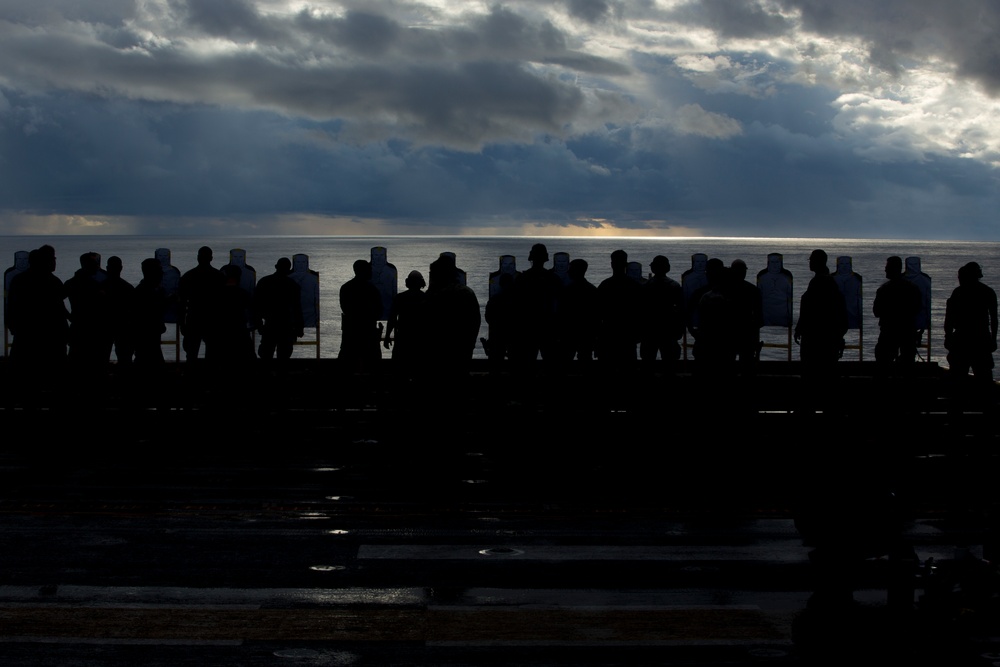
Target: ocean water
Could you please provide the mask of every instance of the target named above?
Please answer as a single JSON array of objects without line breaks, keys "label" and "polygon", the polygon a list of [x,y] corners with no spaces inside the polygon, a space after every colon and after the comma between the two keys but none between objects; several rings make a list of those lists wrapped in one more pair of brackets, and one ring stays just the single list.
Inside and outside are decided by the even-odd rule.
[{"label": "ocean water", "polygon": [[[371,247],[386,247],[388,261],[398,269],[400,291],[405,277],[414,268],[427,276],[429,264],[443,252],[455,252],[458,266],[467,273],[469,286],[476,292],[483,310],[488,302],[488,274],[498,269],[500,255],[515,255],[519,269],[528,268],[527,255],[533,243],[546,243],[550,256],[560,251],[589,262],[588,280],[596,284],[611,275],[609,253],[621,248],[648,273],[649,262],[657,254],[668,256],[672,266],[669,275],[678,281],[691,264],[691,256],[697,252],[722,259],[727,265],[737,257],[747,262],[750,278],[766,267],[768,253],[782,253],[785,268],[793,274],[793,317],[797,317],[799,299],[809,281],[808,256],[815,247],[827,251],[832,270],[838,256],[852,257],[853,271],[863,276],[863,328],[848,333],[848,344],[861,347],[845,351],[845,358],[872,360],[879,327],[871,311],[876,289],[884,280],[885,258],[892,255],[921,257],[921,268],[932,280],[932,326],[930,330],[930,359],[944,363],[943,322],[946,299],[957,284],[957,268],[969,261],[978,261],[983,268],[983,282],[1000,290],[1000,243],[842,239],[821,239],[570,237],[304,237],[300,236],[208,237],[72,236],[0,236],[0,266],[13,266],[15,251],[33,249],[48,242],[57,252],[57,276],[66,281],[79,267],[79,255],[93,250],[102,256],[102,267],[109,256],[118,255],[124,262],[123,277],[136,285],[141,278],[140,263],[158,248],[171,249],[171,263],[183,273],[196,265],[197,248],[208,244],[214,251],[216,267],[229,262],[229,251],[236,248],[246,251],[246,264],[255,268],[258,279],[272,272],[276,259],[300,253],[308,254],[310,268],[320,274],[320,309],[318,330],[307,330],[307,338],[319,341],[320,357],[335,358],[340,346],[339,286],[351,278],[353,261],[370,258]],[[786,330],[766,328],[763,337],[769,342],[779,343],[787,341]],[[764,359],[786,359],[787,351],[781,349],[764,349]],[[315,357],[315,347],[298,347],[296,357]],[[482,348],[477,345],[475,357],[485,358]],[[479,335],[488,336],[485,321]]]}]

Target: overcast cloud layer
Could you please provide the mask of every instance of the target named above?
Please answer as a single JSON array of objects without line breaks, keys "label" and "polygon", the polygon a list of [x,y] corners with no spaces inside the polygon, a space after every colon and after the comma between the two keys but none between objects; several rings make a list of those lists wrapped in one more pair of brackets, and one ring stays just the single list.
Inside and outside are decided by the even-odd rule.
[{"label": "overcast cloud layer", "polygon": [[697,0],[538,0],[500,3],[325,0],[6,0],[0,6],[0,233],[92,232],[133,233],[298,233],[604,231],[682,234],[1000,239],[995,213],[1000,209],[1000,5],[992,0]]}]

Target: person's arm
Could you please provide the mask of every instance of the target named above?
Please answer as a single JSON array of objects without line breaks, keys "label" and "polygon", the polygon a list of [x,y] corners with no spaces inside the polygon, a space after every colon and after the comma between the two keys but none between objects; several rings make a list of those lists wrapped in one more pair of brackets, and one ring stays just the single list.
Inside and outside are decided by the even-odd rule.
[{"label": "person's arm", "polygon": [[396,300],[394,299],[388,315],[386,327],[384,332],[383,347],[386,349],[390,349],[392,342],[391,337],[397,323]]},{"label": "person's arm", "polygon": [[991,347],[991,351],[996,351],[997,347],[998,317],[996,292],[992,292],[989,306],[990,328],[991,339],[992,343]]}]

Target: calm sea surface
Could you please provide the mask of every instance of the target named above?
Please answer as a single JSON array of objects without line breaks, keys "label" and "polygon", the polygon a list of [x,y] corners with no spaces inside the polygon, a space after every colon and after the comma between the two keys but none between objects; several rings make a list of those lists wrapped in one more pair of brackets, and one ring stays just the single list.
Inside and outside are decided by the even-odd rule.
[{"label": "calm sea surface", "polygon": [[[922,271],[932,279],[931,359],[944,363],[943,324],[945,301],[957,284],[957,269],[966,262],[977,261],[983,266],[984,282],[1000,290],[1000,243],[830,239],[728,239],[715,238],[661,239],[621,237],[584,238],[496,237],[284,237],[201,238],[181,237],[89,236],[39,237],[0,237],[0,265],[12,267],[16,250],[31,250],[45,243],[55,246],[58,257],[56,275],[65,281],[79,268],[79,255],[90,250],[102,255],[102,267],[109,256],[117,255],[125,262],[123,277],[136,285],[142,277],[138,265],[158,248],[170,248],[173,265],[183,273],[195,266],[198,247],[208,245],[214,250],[216,267],[228,262],[230,249],[246,250],[246,263],[256,269],[258,279],[272,272],[277,258],[301,253],[308,254],[310,267],[320,275],[320,355],[325,358],[335,357],[340,345],[339,287],[352,277],[351,264],[357,259],[369,259],[372,246],[387,247],[388,261],[397,268],[400,290],[406,274],[415,269],[428,276],[428,265],[444,251],[456,253],[458,266],[467,272],[469,286],[474,289],[484,310],[488,297],[488,274],[497,270],[500,255],[515,255],[519,269],[528,268],[527,255],[532,243],[545,242],[551,255],[561,251],[589,262],[588,280],[596,284],[610,276],[610,252],[624,248],[631,260],[641,262],[645,274],[654,255],[665,254],[673,265],[669,275],[679,281],[683,272],[691,267],[691,257],[695,252],[722,259],[727,265],[738,257],[748,263],[750,276],[765,268],[767,255],[776,251],[784,255],[784,267],[794,275],[793,299],[797,318],[798,301],[810,278],[807,255],[816,247],[829,253],[831,270],[838,256],[851,256],[854,271],[863,277],[864,330],[849,332],[848,343],[862,344],[864,360],[871,360],[879,328],[870,310],[876,289],[883,281],[886,256],[921,257]],[[764,337],[770,342],[780,342],[788,338],[783,331],[769,330]],[[766,358],[787,358],[787,352],[765,349]],[[315,350],[303,347],[296,350],[296,356],[314,356]],[[844,358],[857,358],[858,352],[848,350]],[[484,357],[481,347],[477,346],[476,357]],[[480,335],[488,335],[485,322]]]}]

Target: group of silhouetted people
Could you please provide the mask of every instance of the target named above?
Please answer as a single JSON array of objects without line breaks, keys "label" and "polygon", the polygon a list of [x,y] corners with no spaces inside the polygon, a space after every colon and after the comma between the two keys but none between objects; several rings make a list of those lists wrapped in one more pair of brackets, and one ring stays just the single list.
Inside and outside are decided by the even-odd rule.
[{"label": "group of silhouetted people", "polygon": [[473,290],[462,283],[454,257],[444,253],[430,265],[429,286],[419,271],[411,271],[405,281],[406,290],[395,295],[387,316],[387,325],[384,330],[379,321],[382,307],[379,291],[371,281],[371,264],[365,260],[357,260],[353,266],[355,276],[341,287],[340,300],[343,316],[343,333],[339,359],[353,370],[371,370],[381,357],[380,345],[392,350],[392,359],[401,375],[420,375],[439,378],[458,377],[465,373],[474,351],[481,323],[480,304]]},{"label": "group of silhouetted people", "polygon": [[[164,362],[161,339],[169,311],[175,312],[187,361],[197,361],[203,347],[206,364],[232,367],[255,358],[288,360],[295,340],[303,335],[303,318],[298,284],[289,277],[291,263],[286,257],[277,261],[274,274],[259,280],[252,296],[240,286],[241,267],[231,264],[218,269],[212,266],[212,249],[203,246],[197,254],[197,266],[181,276],[176,293],[168,293],[163,286],[164,268],[158,257],[141,261],[142,280],[135,287],[122,278],[122,261],[111,256],[103,270],[96,252],[82,254],[79,268],[65,284],[53,274],[56,266],[55,250],[47,244],[29,253],[27,269],[12,278],[7,293],[6,323],[13,336],[10,359],[19,368],[31,372],[59,367],[65,363],[81,371],[99,371],[107,366],[113,349],[119,367],[140,371],[160,368]],[[254,329],[262,334],[256,354],[251,340]]]},{"label": "group of silhouetted people", "polygon": [[[157,367],[163,363],[161,340],[168,312],[175,312],[187,361],[195,363],[204,347],[204,361],[233,366],[255,358],[288,360],[296,339],[304,334],[299,285],[290,276],[292,263],[285,257],[248,293],[241,281],[241,267],[234,263],[215,269],[210,247],[198,250],[197,266],[180,276],[176,293],[168,294],[162,284],[164,273],[160,258],[143,260],[141,282],[134,287],[122,278],[122,261],[112,256],[104,269],[96,252],[80,256],[80,268],[65,284],[55,276],[55,250],[46,244],[29,254],[28,268],[12,279],[7,297],[6,323],[14,338],[10,359],[21,366],[47,367],[67,361],[82,368],[99,369],[109,362],[113,350],[120,366]],[[619,249],[610,255],[611,276],[596,286],[587,279],[588,262],[576,258],[558,272],[545,266],[551,259],[543,243],[531,247],[528,270],[502,272],[484,311],[490,336],[481,340],[492,364],[509,361],[514,369],[530,367],[539,357],[549,366],[573,360],[586,363],[596,360],[616,370],[660,359],[666,372],[672,372],[686,335],[697,366],[707,372],[752,372],[761,348],[760,332],[764,322],[761,289],[746,280],[747,263],[736,259],[728,268],[720,259],[707,259],[702,284],[686,294],[683,286],[668,276],[670,261],[661,254],[652,259],[648,278],[629,274],[628,254]],[[463,372],[472,356],[481,327],[479,302],[449,252],[431,263],[428,285],[419,271],[411,271],[386,312],[368,260],[354,262],[354,277],[341,287],[342,341],[339,357],[351,371],[370,371],[382,357],[380,346],[392,350],[393,363],[407,372]],[[975,262],[959,269],[959,284],[947,301],[944,342],[953,373],[991,379],[997,336],[997,293],[980,282],[982,271]],[[815,249],[808,260],[813,276],[803,294],[794,330],[805,377],[832,377],[844,350],[848,319],[845,297],[828,269],[826,252]],[[921,332],[916,323],[923,307],[921,291],[904,277],[901,258],[887,258],[884,283],[876,291],[873,309],[881,327],[874,355],[881,369],[905,368],[914,363]],[[260,346],[253,350],[252,331],[260,331]]]},{"label": "group of silhouetted people", "polygon": [[705,369],[719,369],[739,359],[745,361],[757,359],[761,316],[761,299],[758,287],[745,281],[746,264],[738,260],[729,268],[716,258],[707,264],[707,283],[686,300],[681,285],[666,275],[670,270],[669,258],[658,254],[650,263],[651,275],[647,278],[630,275],[628,253],[619,249],[610,256],[611,276],[595,286],[586,279],[588,264],[583,258],[570,261],[564,279],[543,265],[550,259],[545,245],[535,243],[529,255],[531,267],[520,274],[501,274],[498,291],[487,304],[486,319],[490,327],[485,349],[491,360],[509,359],[517,366],[541,359],[556,364],[573,360],[587,363],[596,359],[609,369],[624,370],[640,360],[646,365],[660,359],[669,373],[681,356],[681,341],[686,332],[692,337],[695,361]]}]

